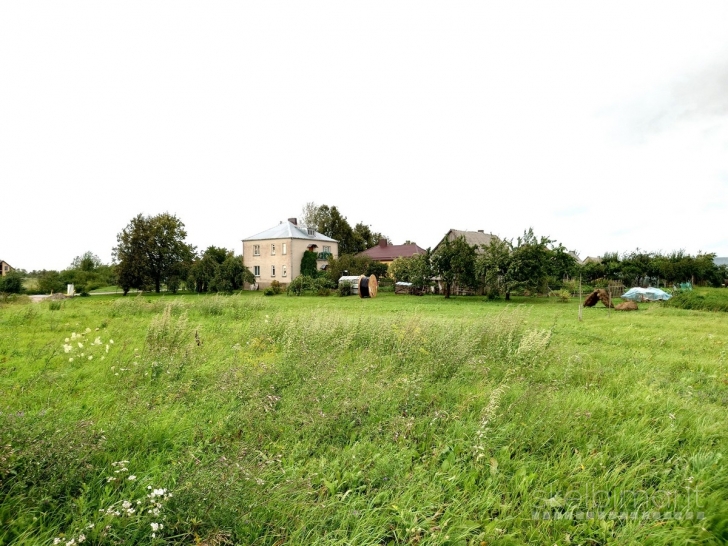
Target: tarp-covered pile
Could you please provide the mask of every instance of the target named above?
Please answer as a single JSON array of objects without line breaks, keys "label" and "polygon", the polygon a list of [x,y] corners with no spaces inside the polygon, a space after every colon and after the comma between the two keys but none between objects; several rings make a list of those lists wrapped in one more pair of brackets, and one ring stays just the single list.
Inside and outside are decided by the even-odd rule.
[{"label": "tarp-covered pile", "polygon": [[672,296],[660,289],[651,287],[643,288],[636,287],[630,289],[620,297],[624,299],[638,302],[649,301],[669,300]]}]

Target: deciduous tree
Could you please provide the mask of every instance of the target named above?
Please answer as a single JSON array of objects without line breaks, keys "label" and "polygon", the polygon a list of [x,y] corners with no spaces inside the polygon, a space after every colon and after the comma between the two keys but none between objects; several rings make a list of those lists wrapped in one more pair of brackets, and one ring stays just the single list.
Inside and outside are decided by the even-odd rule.
[{"label": "deciduous tree", "polygon": [[174,215],[163,213],[155,216],[137,215],[117,236],[118,245],[113,249],[113,255],[118,264],[119,283],[126,294],[132,288],[143,289],[151,284],[156,292],[160,292],[161,285],[170,276],[175,274],[180,263],[191,260],[195,249],[184,241],[187,233],[181,220]]}]

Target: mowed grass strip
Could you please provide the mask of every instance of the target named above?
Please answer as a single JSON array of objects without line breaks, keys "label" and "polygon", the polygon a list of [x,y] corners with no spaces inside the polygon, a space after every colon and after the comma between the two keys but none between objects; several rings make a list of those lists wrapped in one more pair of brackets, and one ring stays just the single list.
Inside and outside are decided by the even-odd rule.
[{"label": "mowed grass strip", "polygon": [[577,305],[529,298],[507,303],[473,298],[410,297],[385,294],[371,301],[357,298],[271,297],[248,293],[234,296],[101,296],[67,301],[59,308],[45,304],[7,305],[0,311],[0,544],[48,544],[84,540],[92,543],[319,544],[678,544],[722,544],[727,538],[726,428],[728,316],[645,304],[635,313],[607,312],[605,308],[584,309],[584,322],[577,322]]}]

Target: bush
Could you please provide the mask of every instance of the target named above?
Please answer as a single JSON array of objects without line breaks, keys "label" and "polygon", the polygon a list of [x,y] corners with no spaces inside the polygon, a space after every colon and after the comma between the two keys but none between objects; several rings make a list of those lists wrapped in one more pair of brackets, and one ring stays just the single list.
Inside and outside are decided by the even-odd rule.
[{"label": "bush", "polygon": [[18,294],[23,291],[23,275],[15,271],[9,271],[4,277],[0,277],[0,292]]},{"label": "bush", "polygon": [[271,287],[265,288],[263,292],[265,296],[271,296],[276,295],[276,294],[275,290]]},{"label": "bush", "polygon": [[273,294],[277,295],[281,293],[282,293],[283,289],[280,282],[276,280],[272,280],[270,288],[273,292]]},{"label": "bush", "polygon": [[343,297],[351,295],[352,289],[352,283],[349,281],[342,281],[339,283],[338,290],[338,296]]},{"label": "bush", "polygon": [[695,310],[724,312],[728,312],[728,293],[723,289],[704,289],[700,291],[684,291],[677,294],[665,302],[665,305],[682,309]]},{"label": "bush", "polygon": [[558,299],[559,302],[565,303],[569,301],[571,297],[571,293],[566,289],[562,289],[554,293],[554,294]]},{"label": "bush", "polygon": [[313,289],[314,285],[314,279],[308,276],[304,275],[300,275],[293,280],[288,286],[287,291],[288,295],[293,295],[300,296],[304,291]]}]

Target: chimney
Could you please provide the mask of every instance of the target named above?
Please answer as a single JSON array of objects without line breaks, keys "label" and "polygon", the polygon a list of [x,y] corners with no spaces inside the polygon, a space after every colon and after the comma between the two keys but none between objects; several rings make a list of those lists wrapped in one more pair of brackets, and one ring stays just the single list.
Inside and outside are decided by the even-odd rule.
[{"label": "chimney", "polygon": [[288,221],[293,224],[296,225],[297,225],[297,218],[288,218]]},{"label": "chimney", "polygon": [[480,229],[482,230],[478,230],[479,233],[484,233],[484,230]]},{"label": "chimney", "polygon": [[385,248],[386,246],[387,248],[387,240],[384,238],[383,238],[379,240],[379,247]]}]

